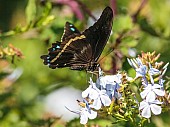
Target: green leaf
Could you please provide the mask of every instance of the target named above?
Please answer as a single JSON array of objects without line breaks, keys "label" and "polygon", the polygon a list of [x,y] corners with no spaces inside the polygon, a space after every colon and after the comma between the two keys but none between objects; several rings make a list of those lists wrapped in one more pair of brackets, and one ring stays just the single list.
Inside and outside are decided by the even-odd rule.
[{"label": "green leaf", "polygon": [[119,32],[126,31],[132,28],[133,26],[132,20],[131,17],[126,15],[127,16],[121,15],[119,17],[118,15],[114,21],[113,26],[113,31],[115,32]]},{"label": "green leaf", "polygon": [[141,29],[146,32],[153,36],[159,36],[152,26],[150,25],[152,24],[149,24],[146,18],[143,18],[138,21]]},{"label": "green leaf", "polygon": [[50,23],[55,19],[54,15],[50,15],[46,17],[44,17],[40,19],[39,20],[35,25],[36,26],[40,27],[38,26],[44,26]]},{"label": "green leaf", "polygon": [[129,47],[135,47],[138,43],[138,41],[132,36],[128,36],[122,39],[121,47],[122,46],[131,48]]},{"label": "green leaf", "polygon": [[36,5],[35,0],[29,0],[26,8],[26,14],[27,22],[28,24],[34,20],[36,16]]}]

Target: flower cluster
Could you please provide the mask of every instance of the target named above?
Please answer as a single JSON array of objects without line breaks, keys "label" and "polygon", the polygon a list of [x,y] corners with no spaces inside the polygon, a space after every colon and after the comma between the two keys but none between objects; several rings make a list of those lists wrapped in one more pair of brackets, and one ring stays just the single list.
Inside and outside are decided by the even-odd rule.
[{"label": "flower cluster", "polygon": [[155,53],[149,54],[151,53],[144,54],[143,52],[142,57],[139,56],[138,58],[134,59],[128,59],[129,64],[134,68],[136,72],[136,77],[134,78],[140,78],[142,83],[142,90],[140,94],[140,95],[143,100],[144,101],[140,102],[139,110],[141,110],[141,113],[142,117],[149,118],[151,117],[151,110],[153,114],[158,115],[160,114],[162,110],[161,106],[158,106],[164,103],[160,101],[160,98],[164,96],[165,95],[165,91],[163,87],[164,79],[163,81],[162,77],[167,69],[168,63],[161,69],[160,70],[160,66],[163,64],[162,62],[158,63],[156,61],[159,56],[155,56]]},{"label": "flower cluster", "polygon": [[[118,90],[120,87],[122,75],[121,74],[113,75],[109,75],[105,76],[98,74],[100,75],[95,84],[90,77],[89,85],[90,84],[88,88],[84,91],[82,92],[83,102],[82,102],[78,104],[82,107],[79,112],[77,112],[80,116],[80,123],[82,124],[86,124],[88,120],[88,118],[91,119],[93,119],[97,117],[97,111],[104,107],[110,106],[110,105],[112,101],[113,100],[117,98],[117,99],[121,97],[121,95],[118,91]],[[99,68],[99,73],[101,73],[101,71]]]},{"label": "flower cluster", "polygon": [[[135,79],[130,77],[123,71],[119,72],[115,75],[106,75],[105,77],[99,67],[99,75],[96,81],[97,82],[93,82],[91,77],[89,83],[90,84],[88,88],[82,92],[83,102],[78,101],[81,108],[78,112],[73,112],[80,115],[80,123],[85,125],[88,121],[88,119],[95,119],[99,115],[105,116],[110,115],[116,119],[115,123],[122,121],[130,121],[136,126],[143,126],[143,122],[138,122],[139,118],[141,119],[150,118],[152,114],[159,115],[162,111],[162,107],[165,103],[164,102],[168,102],[168,97],[166,97],[167,93],[164,88],[164,84],[165,80],[164,81],[163,76],[167,69],[168,63],[162,68],[163,62],[156,62],[159,57],[159,55],[156,56],[154,52],[152,53],[142,53],[142,55],[135,59],[128,59],[129,64],[135,69],[136,73]],[[136,95],[139,94],[141,98]],[[136,87],[139,90],[135,90]]]},{"label": "flower cluster", "polygon": [[6,56],[14,56],[12,57],[16,56],[20,58],[24,58],[24,57],[21,51],[15,47],[11,44],[8,45],[10,46],[3,48],[4,47],[0,46],[0,58],[2,58]]}]

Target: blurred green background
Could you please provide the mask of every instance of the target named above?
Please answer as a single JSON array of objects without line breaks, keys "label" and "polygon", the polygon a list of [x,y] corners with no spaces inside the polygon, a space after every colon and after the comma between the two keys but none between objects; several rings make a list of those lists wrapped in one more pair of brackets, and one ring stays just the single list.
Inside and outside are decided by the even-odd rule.
[{"label": "blurred green background", "polygon": [[[115,74],[116,70],[124,70],[129,71],[130,67],[126,61],[126,57],[135,56],[143,51],[146,52],[151,52],[155,51],[161,54],[159,61],[163,61],[166,63],[170,61],[170,0],[113,0],[92,0],[77,0],[73,1],[69,0],[65,2],[61,0],[0,0],[0,51],[1,55],[0,64],[0,127],[25,127],[54,126],[58,127],[67,126],[79,126],[79,119],[66,124],[64,121],[60,121],[59,118],[48,118],[44,109],[44,103],[43,99],[47,94],[64,86],[72,86],[83,91],[88,86],[87,81],[87,74],[83,71],[73,71],[66,68],[53,70],[43,65],[43,61],[39,58],[42,54],[46,54],[48,49],[56,40],[60,40],[63,33],[65,22],[68,21],[74,24],[78,29],[82,31],[92,24],[89,19],[92,19],[89,12],[93,13],[96,18],[106,6],[111,6],[114,11],[115,15],[113,23],[113,32],[110,37],[109,41],[102,55],[103,58],[100,62],[101,66],[106,73],[111,74]],[[153,117],[151,126],[162,127],[160,126],[168,127],[170,113],[166,113],[157,117]],[[11,80],[8,76],[16,69],[22,69],[22,74],[17,80],[16,73]],[[104,126],[106,122],[99,119],[93,122],[91,126],[97,123],[101,126]],[[9,44],[12,44],[16,50],[10,50]],[[16,56],[21,50],[23,56]],[[170,75],[169,67],[168,69],[166,75]],[[120,126],[129,126],[124,124]],[[107,55],[110,51],[111,53]]]}]

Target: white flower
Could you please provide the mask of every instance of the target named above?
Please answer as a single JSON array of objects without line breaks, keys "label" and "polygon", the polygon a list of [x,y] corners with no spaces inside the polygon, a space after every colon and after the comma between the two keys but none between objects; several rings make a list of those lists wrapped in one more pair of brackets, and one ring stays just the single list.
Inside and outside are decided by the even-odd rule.
[{"label": "white flower", "polygon": [[156,97],[156,95],[160,96],[164,96],[165,95],[165,91],[161,89],[163,87],[158,84],[148,84],[147,87],[144,88],[144,92],[143,90],[140,94],[143,100],[146,96],[146,100],[149,101],[154,101]]},{"label": "white flower", "polygon": [[79,113],[80,117],[80,123],[82,124],[86,124],[88,122],[88,118],[91,119],[95,119],[97,116],[97,112],[94,111],[90,109],[89,111],[89,109],[85,107],[86,108],[82,108]]},{"label": "white flower", "polygon": [[95,95],[98,96],[95,100],[94,98],[93,105],[92,103],[91,107],[97,109],[95,110],[99,110],[102,106],[109,106],[111,103],[111,101],[108,95],[107,95],[105,90],[100,90],[102,91],[97,91],[99,92]]},{"label": "white flower", "polygon": [[135,69],[136,73],[136,78],[141,77],[145,78],[145,76],[147,72],[147,66],[145,65],[143,65],[142,61],[138,58],[134,59],[127,59],[130,65]]},{"label": "white flower", "polygon": [[72,112],[80,115],[80,123],[82,124],[86,124],[88,121],[88,119],[95,119],[97,116],[97,112],[96,112],[91,109],[91,105],[89,105],[89,103],[84,99],[83,98],[83,102],[78,102],[83,104],[81,105],[82,104],[78,104],[83,107],[78,111],[73,111],[66,107],[68,110]]},{"label": "white flower", "polygon": [[94,84],[91,78],[90,80],[90,84],[88,88],[84,91],[82,93],[82,97],[85,98],[87,97],[91,99],[92,101],[93,99],[93,105],[92,103],[91,107],[96,109],[97,110],[101,108],[103,106],[109,106],[111,103],[111,101],[109,97],[106,93],[106,90],[101,90],[97,88],[95,82]]},{"label": "white flower", "polygon": [[140,65],[139,68],[136,69],[136,78],[141,77],[145,77],[145,76],[147,72],[147,66],[145,65]]},{"label": "white flower", "polygon": [[122,76],[121,74],[116,74],[118,75],[110,75],[98,77],[100,78],[97,80],[97,84],[103,87],[104,88],[106,88],[108,84],[112,85],[116,85],[116,83],[121,84],[121,80]]},{"label": "white flower", "polygon": [[82,97],[84,98],[88,97],[92,99],[97,99],[98,95],[98,93],[99,89],[97,88],[95,82],[94,84],[91,78],[90,79],[90,84],[88,88],[84,91],[82,93]]},{"label": "white flower", "polygon": [[143,110],[142,111],[141,115],[146,118],[150,118],[151,116],[151,110],[153,114],[157,115],[161,114],[162,109],[160,105],[159,107],[157,104],[161,104],[163,103],[158,100],[156,100],[149,102],[145,100],[144,99],[141,103],[140,101],[140,105],[139,110]]},{"label": "white flower", "polygon": [[161,74],[162,77],[165,73],[169,64],[169,62],[162,68],[163,70]]},{"label": "white flower", "polygon": [[154,68],[150,65],[150,62],[149,64],[150,68],[148,72],[151,76],[152,75],[160,74],[160,71],[158,69]]},{"label": "white flower", "polygon": [[150,68],[148,72],[150,77],[151,83],[154,84],[154,80],[152,76],[155,75],[160,74],[160,71],[157,69],[152,67],[150,63],[149,62],[149,66]]},{"label": "white flower", "polygon": [[98,78],[97,83],[98,87],[100,87],[105,90],[106,90],[106,93],[110,98],[112,101],[112,98],[118,98],[118,100],[121,96],[121,95],[118,91],[119,87],[120,88],[121,81],[122,75],[120,74],[116,74],[118,75],[110,75],[99,77],[99,80]]},{"label": "white flower", "polygon": [[164,81],[161,77],[159,80],[159,85],[160,85],[162,90],[164,90],[164,85],[165,79]]},{"label": "white flower", "polygon": [[156,95],[160,96],[164,96],[165,95],[165,91],[161,90],[162,86],[158,85],[160,84],[155,84],[151,85],[153,84],[148,84],[147,87],[144,88],[144,92],[143,90],[140,94],[143,100],[146,96],[146,101],[154,101],[156,97]]}]

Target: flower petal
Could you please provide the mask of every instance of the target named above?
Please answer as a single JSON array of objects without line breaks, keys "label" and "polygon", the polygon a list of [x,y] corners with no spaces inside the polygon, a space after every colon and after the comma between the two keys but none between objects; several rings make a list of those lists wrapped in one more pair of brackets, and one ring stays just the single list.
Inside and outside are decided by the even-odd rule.
[{"label": "flower petal", "polygon": [[154,92],[152,91],[151,91],[147,94],[146,98],[146,102],[151,102],[155,100],[156,98],[156,96]]},{"label": "flower petal", "polygon": [[100,98],[98,98],[94,100],[92,105],[90,106],[93,108],[97,110],[99,110],[101,107],[102,106]]},{"label": "flower petal", "polygon": [[144,77],[146,74],[147,70],[147,66],[145,65],[140,65],[140,68],[137,68],[136,71],[136,78],[139,77]]},{"label": "flower petal", "polygon": [[152,76],[152,75],[149,74],[151,83],[154,84],[154,80]]},{"label": "flower petal", "polygon": [[159,86],[160,84],[161,88],[163,88],[165,80],[161,79],[159,81]]},{"label": "flower petal", "polygon": [[128,59],[129,64],[135,69],[137,69],[138,68],[137,63],[138,62],[134,59]]},{"label": "flower petal", "polygon": [[109,106],[111,104],[111,100],[110,100],[109,96],[105,95],[101,95],[101,100],[103,105],[105,106]]},{"label": "flower petal", "polygon": [[165,91],[163,90],[157,89],[153,89],[153,90],[156,94],[160,96],[164,96],[165,95]]},{"label": "flower petal", "polygon": [[140,93],[140,94],[143,100],[145,98],[150,91],[149,89],[145,89],[145,90]]},{"label": "flower petal", "polygon": [[150,103],[155,104],[161,104],[164,103],[158,100],[154,100],[154,101]]},{"label": "flower petal", "polygon": [[92,110],[91,109],[91,113],[88,113],[88,118],[91,119],[95,119],[97,116],[97,112],[96,112]]},{"label": "flower petal", "polygon": [[91,84],[87,89],[82,92],[82,97],[85,98],[89,95],[90,91],[92,88]]},{"label": "flower petal", "polygon": [[88,114],[86,110],[84,109],[83,108],[80,114],[80,123],[82,124],[86,124],[88,120]]},{"label": "flower petal", "polygon": [[96,90],[92,89],[91,90],[89,94],[89,98],[93,99],[97,99],[99,95],[99,94]]},{"label": "flower petal", "polygon": [[117,92],[115,92],[113,98],[121,99],[120,98],[122,97],[121,93]]},{"label": "flower petal", "polygon": [[149,74],[151,75],[155,75],[160,73],[160,71],[158,69],[154,68],[151,67],[149,70]]},{"label": "flower petal", "polygon": [[159,106],[155,104],[151,104],[150,106],[151,108],[151,112],[152,110],[153,114],[157,115],[161,114],[162,109],[161,106]]},{"label": "flower petal", "polygon": [[139,110],[144,109],[147,105],[148,107],[148,103],[145,101],[141,101],[143,102],[140,102]]},{"label": "flower petal", "polygon": [[154,89],[161,88],[162,86],[158,84],[155,84],[151,87]]},{"label": "flower petal", "polygon": [[150,106],[149,105],[145,105],[147,106],[142,110],[142,114],[141,115],[146,118],[150,118],[151,116]]},{"label": "flower petal", "polygon": [[139,66],[143,65],[143,64],[140,58],[139,57],[135,59],[134,59]]}]

